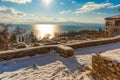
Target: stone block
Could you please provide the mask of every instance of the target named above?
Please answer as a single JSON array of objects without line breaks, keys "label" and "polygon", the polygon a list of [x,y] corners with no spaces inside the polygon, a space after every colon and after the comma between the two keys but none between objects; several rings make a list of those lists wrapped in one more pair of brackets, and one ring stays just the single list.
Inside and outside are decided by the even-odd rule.
[{"label": "stone block", "polygon": [[57,47],[57,51],[60,55],[61,56],[65,58],[70,57],[74,55],[74,49],[70,47],[62,45],[60,45]]}]

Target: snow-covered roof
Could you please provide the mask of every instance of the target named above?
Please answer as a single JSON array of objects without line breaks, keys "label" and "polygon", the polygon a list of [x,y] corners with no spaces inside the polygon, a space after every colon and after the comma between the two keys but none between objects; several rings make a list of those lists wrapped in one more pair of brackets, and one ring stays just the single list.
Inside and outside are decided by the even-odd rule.
[{"label": "snow-covered roof", "polygon": [[108,17],[105,18],[105,20],[110,19],[120,19],[120,13],[119,15]]}]

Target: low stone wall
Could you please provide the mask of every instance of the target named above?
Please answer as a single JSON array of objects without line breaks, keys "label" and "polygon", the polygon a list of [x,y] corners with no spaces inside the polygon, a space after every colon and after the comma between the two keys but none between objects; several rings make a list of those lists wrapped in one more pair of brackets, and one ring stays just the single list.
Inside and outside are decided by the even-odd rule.
[{"label": "low stone wall", "polygon": [[0,52],[0,61],[14,59],[15,58],[19,58],[27,56],[33,56],[37,54],[44,54],[48,53],[53,50],[54,50],[59,53],[59,55],[65,58],[68,57],[72,56],[74,53],[73,49],[67,46],[60,47],[62,46],[59,45],[49,45],[45,46],[37,47],[26,48],[14,50],[4,51]]},{"label": "low stone wall", "polygon": [[92,76],[93,76],[95,80],[120,80],[120,50],[115,50],[113,51],[109,51],[104,53],[93,55],[92,60],[92,69],[93,67],[92,72]]},{"label": "low stone wall", "polygon": [[79,48],[83,48],[87,47],[96,46],[108,44],[118,42],[120,42],[120,36],[112,38],[111,38],[99,40],[94,40],[82,42],[73,43],[69,44],[64,44],[67,46],[69,46],[75,49]]},{"label": "low stone wall", "polygon": [[70,47],[61,45],[58,45],[57,49],[57,53],[60,53],[60,56],[63,56],[64,58],[72,56],[74,53],[74,49]]},{"label": "low stone wall", "polygon": [[[74,51],[72,48],[77,49],[78,48],[82,48],[94,46],[103,45],[111,43],[120,42],[120,38],[119,36],[117,37],[112,38],[101,40],[96,40],[81,42],[77,43],[65,44],[64,46],[56,45],[49,45],[38,47],[29,48],[14,50],[12,50],[0,52],[0,61],[5,60],[9,60],[14,58],[18,58],[28,56],[33,56],[37,54],[44,54],[50,52],[51,50],[55,50],[55,51],[59,52],[60,56],[65,57],[65,58],[68,57],[72,56],[74,53]],[[69,47],[73,47],[71,48]]]}]

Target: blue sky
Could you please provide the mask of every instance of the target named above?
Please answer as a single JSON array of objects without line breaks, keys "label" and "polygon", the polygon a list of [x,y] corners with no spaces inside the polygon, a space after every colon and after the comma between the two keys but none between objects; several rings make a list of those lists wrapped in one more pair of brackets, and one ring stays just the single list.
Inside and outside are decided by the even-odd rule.
[{"label": "blue sky", "polygon": [[77,22],[94,23],[104,23],[104,18],[110,16],[116,15],[120,13],[117,12],[118,7],[120,7],[120,0],[0,0],[0,22],[13,22],[11,23],[20,22]]}]

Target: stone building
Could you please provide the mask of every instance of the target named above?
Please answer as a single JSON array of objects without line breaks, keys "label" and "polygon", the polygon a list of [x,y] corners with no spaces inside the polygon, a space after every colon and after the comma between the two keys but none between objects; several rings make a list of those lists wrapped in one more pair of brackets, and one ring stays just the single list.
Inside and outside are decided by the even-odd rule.
[{"label": "stone building", "polygon": [[119,15],[105,18],[105,22],[106,20],[105,25],[105,30],[107,35],[110,36],[115,36],[120,35],[120,13]]}]

